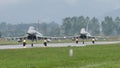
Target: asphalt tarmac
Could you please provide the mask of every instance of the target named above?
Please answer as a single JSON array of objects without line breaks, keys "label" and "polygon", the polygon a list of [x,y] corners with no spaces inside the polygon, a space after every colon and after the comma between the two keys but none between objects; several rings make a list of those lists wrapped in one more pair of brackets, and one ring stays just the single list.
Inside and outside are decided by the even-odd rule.
[{"label": "asphalt tarmac", "polygon": [[[63,47],[74,46],[81,46],[94,45],[92,42],[85,42],[84,44],[81,42],[77,43],[79,44],[73,43],[48,43],[46,47]],[[43,44],[33,44],[33,47],[31,47],[31,44],[27,44],[26,47],[23,47],[22,44],[20,45],[4,45],[0,46],[0,49],[15,49],[28,48],[32,48],[41,47],[45,47]],[[107,42],[95,42],[95,44],[111,44],[120,43],[120,41],[111,41]]]}]

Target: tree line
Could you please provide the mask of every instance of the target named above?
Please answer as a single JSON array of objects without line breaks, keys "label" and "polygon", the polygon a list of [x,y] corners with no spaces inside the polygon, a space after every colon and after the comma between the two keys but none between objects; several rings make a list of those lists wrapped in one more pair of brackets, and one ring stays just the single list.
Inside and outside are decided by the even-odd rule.
[{"label": "tree line", "polygon": [[82,16],[78,17],[74,16],[76,17],[68,17],[64,19],[63,20],[62,26],[61,26],[64,32],[62,33],[65,35],[78,35],[80,31],[81,28],[85,28],[87,32],[88,31],[91,35],[100,36],[98,35],[109,36],[119,36],[120,34],[120,17],[116,17],[114,20],[112,17],[108,16],[105,17],[104,20],[101,21],[99,20],[95,17],[94,17],[90,19],[90,17],[86,17]]},{"label": "tree line", "polygon": [[29,26],[33,26],[36,27],[36,31],[37,30],[43,34],[43,35],[50,36],[68,36],[79,35],[80,31],[81,28],[85,28],[91,35],[99,36],[97,35],[112,36],[119,36],[120,34],[120,17],[116,17],[114,20],[112,17],[108,16],[105,17],[104,20],[101,21],[99,20],[95,17],[89,18],[91,17],[78,16],[80,17],[75,16],[73,17],[68,17],[64,18],[61,24],[55,23],[57,22],[49,22],[51,23],[44,22],[39,24],[37,23],[26,23],[28,24],[23,23],[19,24],[9,24],[5,22],[1,22],[0,25],[0,37],[15,37],[24,36],[26,34],[29,27]]}]

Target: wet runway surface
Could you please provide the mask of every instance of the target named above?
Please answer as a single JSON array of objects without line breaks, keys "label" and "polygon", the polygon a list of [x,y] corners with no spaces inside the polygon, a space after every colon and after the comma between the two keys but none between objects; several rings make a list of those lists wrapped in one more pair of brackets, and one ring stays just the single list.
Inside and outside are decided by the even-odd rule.
[{"label": "wet runway surface", "polygon": [[[93,45],[95,45],[91,43],[93,42],[85,42],[83,45],[82,42],[81,42],[77,44],[75,43],[48,43],[46,47],[63,47],[74,46],[82,46]],[[19,45],[4,45],[0,46],[0,49],[17,49],[24,48],[22,45],[23,44]],[[120,43],[120,41],[111,41],[107,42],[95,42],[95,44],[111,44]],[[34,44],[33,47],[31,47],[31,44],[27,44],[25,48],[30,48],[41,47],[45,47],[43,44]]]}]

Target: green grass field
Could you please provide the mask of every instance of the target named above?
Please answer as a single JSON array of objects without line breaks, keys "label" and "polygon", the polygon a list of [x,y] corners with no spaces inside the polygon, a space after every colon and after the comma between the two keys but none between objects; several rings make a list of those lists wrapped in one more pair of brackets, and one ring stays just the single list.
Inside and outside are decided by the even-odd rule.
[{"label": "green grass field", "polygon": [[0,68],[120,68],[120,44],[111,44],[109,45],[100,45],[102,46],[97,45],[93,45],[82,47],[71,47],[72,48],[74,53],[72,57],[69,56],[69,51],[70,47],[62,47],[58,48],[59,47],[49,48],[51,47],[35,48],[16,49],[0,50]]}]

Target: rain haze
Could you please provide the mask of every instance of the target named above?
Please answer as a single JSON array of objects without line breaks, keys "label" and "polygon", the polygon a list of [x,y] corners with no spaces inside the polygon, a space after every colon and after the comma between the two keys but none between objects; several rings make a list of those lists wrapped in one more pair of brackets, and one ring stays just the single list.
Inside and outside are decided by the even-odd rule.
[{"label": "rain haze", "polygon": [[41,22],[49,22],[54,21],[58,23],[61,23],[62,19],[66,17],[79,16],[84,16],[95,17],[93,16],[100,18],[104,16],[105,14],[109,14],[109,13],[119,9],[120,7],[120,0],[0,0],[0,22],[15,23],[22,23],[20,22],[29,23],[33,23],[37,22],[38,18]]}]

